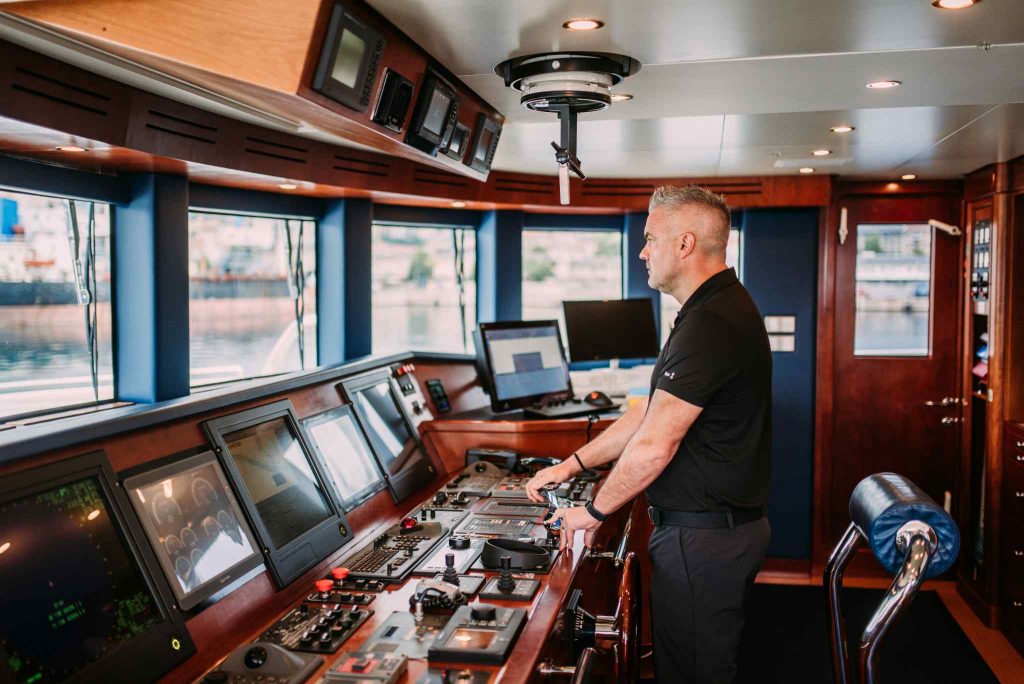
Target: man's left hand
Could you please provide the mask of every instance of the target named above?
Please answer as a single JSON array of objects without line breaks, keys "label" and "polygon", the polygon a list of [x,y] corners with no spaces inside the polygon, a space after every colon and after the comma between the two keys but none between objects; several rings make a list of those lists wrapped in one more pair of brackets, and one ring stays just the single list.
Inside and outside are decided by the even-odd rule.
[{"label": "man's left hand", "polygon": [[602,523],[589,514],[583,506],[568,508],[559,508],[552,515],[551,520],[562,519],[559,548],[563,551],[567,548],[572,549],[576,530],[585,530],[584,542],[586,547],[591,547],[595,533]]}]

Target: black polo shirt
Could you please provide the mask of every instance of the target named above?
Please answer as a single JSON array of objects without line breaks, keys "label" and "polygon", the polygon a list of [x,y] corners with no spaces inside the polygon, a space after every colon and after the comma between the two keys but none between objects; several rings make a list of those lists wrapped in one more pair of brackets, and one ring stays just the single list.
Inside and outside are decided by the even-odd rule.
[{"label": "black polo shirt", "polygon": [[726,511],[757,507],[766,504],[770,483],[770,454],[772,410],[771,393],[772,358],[766,331],[760,312],[731,267],[710,277],[690,297],[679,312],[670,335],[659,356],[652,375],[651,397],[657,388],[704,409],[684,436],[672,461],[646,491],[649,503],[658,508],[683,511]]}]

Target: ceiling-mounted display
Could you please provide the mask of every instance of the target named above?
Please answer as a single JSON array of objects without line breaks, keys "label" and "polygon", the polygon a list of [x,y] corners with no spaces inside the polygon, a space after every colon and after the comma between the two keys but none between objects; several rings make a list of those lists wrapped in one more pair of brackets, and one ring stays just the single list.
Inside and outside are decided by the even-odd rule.
[{"label": "ceiling-mounted display", "polygon": [[381,90],[371,120],[376,123],[396,132],[403,131],[405,117],[412,99],[413,83],[393,70],[386,68],[382,81]]},{"label": "ceiling-mounted display", "polygon": [[375,79],[386,42],[380,34],[348,13],[340,3],[333,7],[313,83],[313,89],[354,110],[364,113],[368,108]]},{"label": "ceiling-mounted display", "polygon": [[406,140],[409,144],[435,157],[446,136],[450,137],[455,126],[459,103],[454,87],[439,75],[428,72],[420,92]]},{"label": "ceiling-mounted display", "polygon": [[464,163],[473,169],[487,174],[491,166],[501,132],[501,125],[481,113],[478,117],[472,145],[470,147],[470,155],[465,159]]}]

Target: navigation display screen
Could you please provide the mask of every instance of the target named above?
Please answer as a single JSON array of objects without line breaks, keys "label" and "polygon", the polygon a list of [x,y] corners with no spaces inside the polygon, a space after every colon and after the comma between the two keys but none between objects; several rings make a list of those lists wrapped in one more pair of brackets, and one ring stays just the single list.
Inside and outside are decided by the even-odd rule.
[{"label": "navigation display screen", "polygon": [[384,449],[378,454],[386,471],[393,476],[409,466],[420,457],[418,446],[391,394],[389,383],[385,380],[370,387],[355,392],[354,402],[364,421],[368,431]]},{"label": "navigation display screen", "polygon": [[332,517],[333,513],[314,473],[302,446],[286,420],[282,417],[225,434],[224,439],[232,458],[274,546],[280,548]]},{"label": "navigation display screen", "polygon": [[379,467],[367,443],[348,406],[344,406],[305,420],[303,424],[312,436],[316,447],[322,456],[344,509],[348,512],[386,487]]},{"label": "navigation display screen", "polygon": [[253,560],[252,567],[261,563],[256,544],[213,452],[207,451],[190,458],[125,480],[125,486],[162,567],[183,608],[187,609],[199,601],[188,599],[213,581],[215,591],[221,583],[215,581],[246,560]]},{"label": "navigation display screen", "polygon": [[331,77],[348,87],[354,87],[359,77],[359,72],[366,46],[365,40],[347,27],[343,32],[338,46],[337,55],[332,70]]},{"label": "navigation display screen", "polygon": [[74,678],[80,671],[164,620],[155,597],[151,592],[110,512],[111,508],[96,477],[88,477],[0,504],[0,666],[0,681],[27,684],[59,682]]},{"label": "navigation display screen", "polygon": [[484,333],[489,357],[493,383],[497,398],[502,401],[562,392],[569,389],[568,368],[563,356],[557,323],[539,324],[534,327],[521,326],[505,329],[489,329]]},{"label": "navigation display screen", "polygon": [[443,130],[447,119],[447,114],[452,101],[450,96],[439,88],[436,88],[432,94],[427,113],[423,121],[422,127],[426,130],[439,136],[443,134]]},{"label": "navigation display screen", "polygon": [[475,151],[475,159],[482,162],[486,160],[493,140],[494,135],[492,131],[486,128],[481,131],[479,142]]}]

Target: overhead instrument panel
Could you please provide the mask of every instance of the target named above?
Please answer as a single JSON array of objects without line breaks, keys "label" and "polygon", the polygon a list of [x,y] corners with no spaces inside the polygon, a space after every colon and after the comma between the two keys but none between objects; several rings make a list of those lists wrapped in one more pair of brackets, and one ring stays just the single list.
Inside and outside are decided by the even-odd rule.
[{"label": "overhead instrument panel", "polygon": [[332,10],[313,83],[314,90],[351,109],[362,112],[368,109],[372,91],[386,44],[385,38],[348,12],[339,2]]},{"label": "overhead instrument panel", "polygon": [[[98,682],[125,681],[124,674],[130,672],[136,681],[153,681],[196,652],[180,617],[169,607],[173,599],[137,525],[131,520],[128,505],[117,487],[104,453],[99,452],[4,477],[0,486],[0,586],[4,602],[0,615],[0,681],[27,684],[38,682]],[[161,514],[175,515],[174,506],[161,507]]]},{"label": "overhead instrument panel", "polygon": [[271,572],[279,587],[283,587],[351,539],[352,535],[344,516],[327,489],[327,479],[298,423],[290,401],[286,400],[206,421],[203,426],[237,492],[256,533],[265,549]]},{"label": "overhead instrument panel", "polygon": [[262,555],[241,509],[213,452],[209,450],[193,449],[172,457],[162,465],[123,473],[124,487],[181,608],[188,610],[215,595],[263,564]]}]

